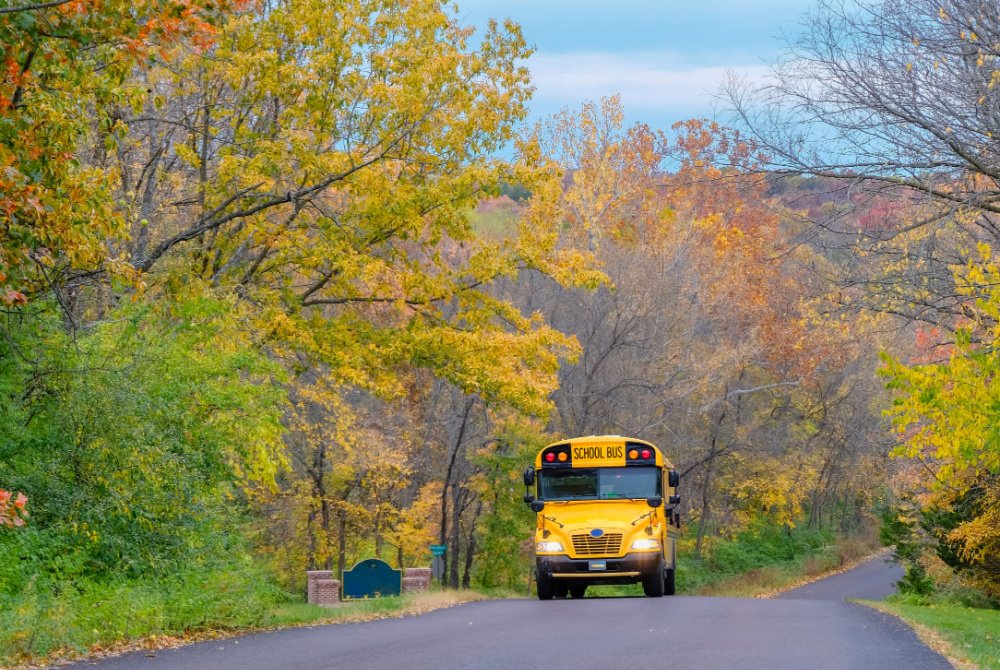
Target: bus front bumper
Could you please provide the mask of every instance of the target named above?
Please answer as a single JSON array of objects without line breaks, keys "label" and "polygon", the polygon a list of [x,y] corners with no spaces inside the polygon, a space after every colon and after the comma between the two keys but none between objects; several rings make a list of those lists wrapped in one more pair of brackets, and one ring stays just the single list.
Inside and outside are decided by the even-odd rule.
[{"label": "bus front bumper", "polygon": [[642,575],[654,572],[660,564],[660,552],[636,552],[620,557],[611,558],[591,557],[584,559],[574,559],[567,556],[536,556],[536,568],[539,573],[558,579],[585,579],[592,583],[627,583],[638,581]]}]

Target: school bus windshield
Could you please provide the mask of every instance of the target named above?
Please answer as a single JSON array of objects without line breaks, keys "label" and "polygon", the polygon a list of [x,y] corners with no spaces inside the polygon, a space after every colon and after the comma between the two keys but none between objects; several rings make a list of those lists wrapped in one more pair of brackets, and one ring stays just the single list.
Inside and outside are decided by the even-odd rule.
[{"label": "school bus windshield", "polygon": [[648,467],[634,467],[578,468],[559,470],[544,470],[539,473],[540,493],[541,499],[546,501],[573,500],[637,499],[661,495],[660,468],[652,466]]}]

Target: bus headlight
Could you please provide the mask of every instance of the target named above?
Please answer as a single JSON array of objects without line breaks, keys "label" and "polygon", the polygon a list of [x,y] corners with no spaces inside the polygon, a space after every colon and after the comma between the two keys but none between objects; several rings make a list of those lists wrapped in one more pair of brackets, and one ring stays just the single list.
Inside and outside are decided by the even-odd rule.
[{"label": "bus headlight", "polygon": [[543,541],[539,542],[536,542],[536,552],[559,552],[563,551],[563,547],[561,543],[556,541]]},{"label": "bus headlight", "polygon": [[648,538],[636,539],[632,544],[632,549],[643,550],[655,549],[659,548],[659,540]]}]

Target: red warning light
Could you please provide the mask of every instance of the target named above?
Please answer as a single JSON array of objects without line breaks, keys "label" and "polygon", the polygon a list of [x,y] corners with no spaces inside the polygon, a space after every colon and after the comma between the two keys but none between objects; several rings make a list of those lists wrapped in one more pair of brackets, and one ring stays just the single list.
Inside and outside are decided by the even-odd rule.
[{"label": "red warning light", "polygon": [[553,462],[555,459],[555,454],[552,452],[550,452],[545,455],[545,460],[548,462]]},{"label": "red warning light", "polygon": [[641,455],[643,459],[646,459],[651,457],[651,452],[649,449],[646,449],[642,450]]}]

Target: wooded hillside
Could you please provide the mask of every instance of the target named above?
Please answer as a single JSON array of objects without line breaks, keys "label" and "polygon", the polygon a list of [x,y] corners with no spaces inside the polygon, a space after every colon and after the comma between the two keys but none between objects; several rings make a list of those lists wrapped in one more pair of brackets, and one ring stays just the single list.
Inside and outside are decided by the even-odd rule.
[{"label": "wooded hillside", "polygon": [[149,0],[140,3],[72,1],[0,7],[4,67],[0,95],[0,620],[14,652],[60,646],[60,626],[91,626],[58,613],[131,599],[165,621],[204,626],[301,593],[307,568],[342,570],[373,554],[399,566],[427,565],[430,543],[448,544],[448,585],[524,588],[530,568],[531,515],[521,501],[520,472],[543,444],[565,436],[614,433],[650,439],[681,471],[686,552],[709,563],[734,539],[806,529],[850,533],[882,514],[920,589],[947,563],[992,597],[1000,596],[1000,456],[993,421],[1000,272],[996,263],[996,64],[1000,25],[988,2],[887,0],[879,10],[822,2],[812,34],[764,91],[733,82],[730,95],[740,131],[706,120],[684,120],[665,130],[630,124],[614,95],[531,126],[525,124],[531,91],[526,40],[512,21],[475,33],[438,0]]}]

